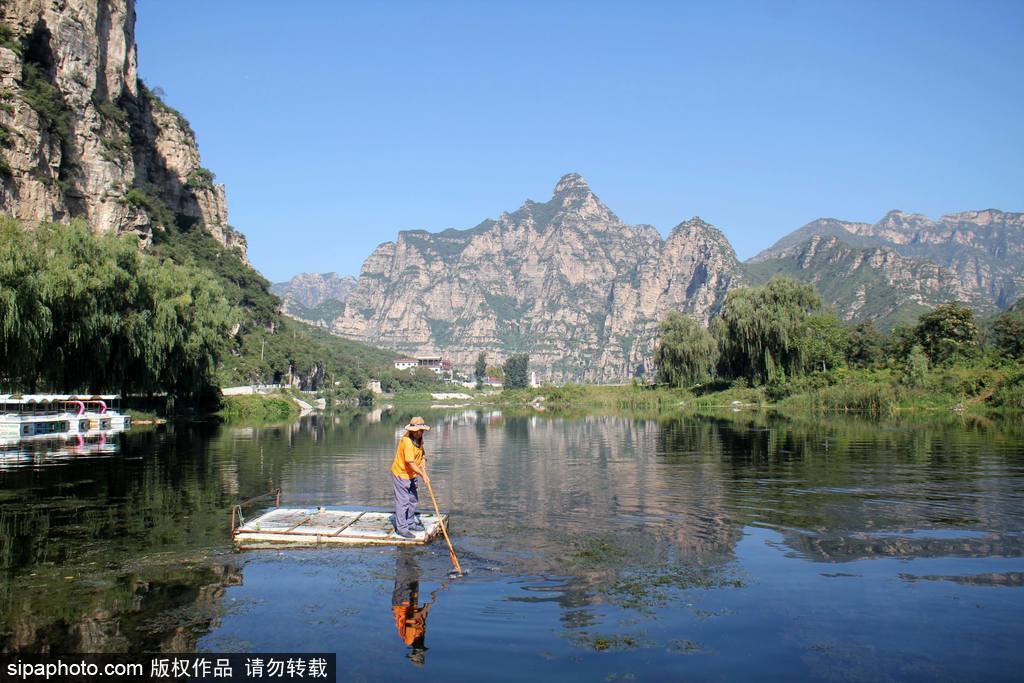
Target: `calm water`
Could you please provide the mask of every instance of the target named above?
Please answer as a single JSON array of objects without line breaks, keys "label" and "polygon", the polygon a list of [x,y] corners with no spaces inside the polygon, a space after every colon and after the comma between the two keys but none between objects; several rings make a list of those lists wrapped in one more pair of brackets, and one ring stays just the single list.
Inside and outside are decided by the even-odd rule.
[{"label": "calm water", "polygon": [[843,680],[988,680],[1017,678],[1024,663],[1024,432],[1019,423],[879,424],[845,420],[804,423],[757,417],[514,416],[483,412],[427,412],[436,427],[427,437],[428,458],[441,505],[452,512],[451,531],[468,577],[448,582],[449,560],[442,542],[417,550],[377,548],[232,552],[229,537],[230,504],[281,487],[284,504],[390,505],[388,474],[397,429],[411,413],[316,417],[286,428],[174,427],[123,434],[116,443],[80,452],[0,451],[0,651],[335,651],[346,680],[516,680],[531,676],[563,680],[794,679]]}]

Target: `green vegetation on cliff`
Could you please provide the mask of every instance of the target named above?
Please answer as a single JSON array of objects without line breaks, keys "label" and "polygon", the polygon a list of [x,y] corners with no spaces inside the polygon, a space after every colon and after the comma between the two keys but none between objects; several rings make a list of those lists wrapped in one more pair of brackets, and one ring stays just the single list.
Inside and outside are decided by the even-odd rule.
[{"label": "green vegetation on cliff", "polygon": [[199,226],[191,226],[179,220],[170,228],[154,235],[153,253],[159,257],[183,264],[190,264],[213,275],[222,288],[230,305],[239,312],[237,327],[232,336],[230,349],[218,367],[218,381],[223,386],[297,381],[303,389],[316,390],[334,386],[345,397],[354,397],[371,375],[375,377],[391,365],[394,353],[337,337],[322,329],[287,318],[279,312],[280,300],[269,291],[270,283],[243,260],[237,251],[224,246]]}]

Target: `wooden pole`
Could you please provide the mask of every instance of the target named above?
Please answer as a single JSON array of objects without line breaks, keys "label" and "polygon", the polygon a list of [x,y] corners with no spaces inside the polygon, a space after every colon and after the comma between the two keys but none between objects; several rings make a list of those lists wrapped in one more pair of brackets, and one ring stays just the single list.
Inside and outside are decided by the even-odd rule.
[{"label": "wooden pole", "polygon": [[445,539],[449,548],[450,557],[459,576],[463,575],[460,565],[449,537],[447,533],[443,518],[439,510],[438,505],[431,486],[429,479],[425,479],[430,496],[432,500],[436,515]]}]

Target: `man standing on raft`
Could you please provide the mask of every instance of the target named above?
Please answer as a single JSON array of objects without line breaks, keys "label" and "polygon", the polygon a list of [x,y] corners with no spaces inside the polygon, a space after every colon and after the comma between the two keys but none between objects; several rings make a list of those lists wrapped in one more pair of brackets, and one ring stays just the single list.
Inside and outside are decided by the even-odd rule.
[{"label": "man standing on raft", "polygon": [[421,417],[412,417],[405,427],[405,432],[399,441],[391,468],[391,474],[395,498],[395,527],[397,534],[403,538],[414,538],[414,532],[423,531],[424,527],[416,515],[418,501],[417,484],[417,477],[422,478],[424,482],[430,484],[427,476],[423,445],[423,432],[431,429]]}]

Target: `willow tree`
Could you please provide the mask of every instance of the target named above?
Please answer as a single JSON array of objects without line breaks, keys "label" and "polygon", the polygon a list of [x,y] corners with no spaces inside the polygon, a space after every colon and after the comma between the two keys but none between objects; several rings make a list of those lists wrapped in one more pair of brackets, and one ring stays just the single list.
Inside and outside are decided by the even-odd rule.
[{"label": "willow tree", "polygon": [[152,331],[148,341],[151,346],[149,353],[156,361],[155,384],[176,396],[199,397],[208,392],[215,383],[214,375],[219,358],[227,350],[230,330],[235,318],[219,288],[196,267],[182,267],[167,263],[147,263],[143,274],[151,307]]},{"label": "willow tree", "polygon": [[808,317],[822,309],[822,302],[812,285],[787,278],[774,278],[762,287],[734,289],[727,294],[721,310],[713,325],[713,333],[718,341],[720,356],[719,369],[725,377],[746,378],[754,384],[785,381],[787,375],[799,374],[803,369],[808,348],[806,341]]},{"label": "willow tree", "polygon": [[42,265],[31,239],[16,220],[0,216],[0,383],[12,387],[35,390],[38,383],[37,368],[41,352],[50,334],[52,326],[49,309],[45,305],[41,284]]},{"label": "willow tree", "polygon": [[657,367],[657,382],[675,387],[688,386],[710,378],[718,358],[718,349],[714,338],[704,327],[692,319],[676,311],[672,311],[661,321],[659,342],[655,352],[655,363]]},{"label": "willow tree", "polygon": [[0,381],[8,390],[40,390],[139,393],[166,392],[172,396],[192,398],[209,393],[213,385],[213,369],[226,348],[233,316],[220,288],[207,272],[191,266],[179,266],[140,252],[136,239],[93,235],[82,222],[69,225],[43,224],[30,233],[12,220],[0,221]]},{"label": "willow tree", "polygon": [[82,390],[93,391],[120,390],[135,383],[129,373],[133,351],[150,332],[147,322],[135,323],[139,310],[148,307],[140,294],[139,272],[143,258],[134,239],[92,235],[85,224],[75,223],[71,225],[43,224],[35,230],[35,248],[45,263],[40,275],[41,291],[52,321],[52,334],[43,347],[38,372],[46,388],[64,391]]}]

